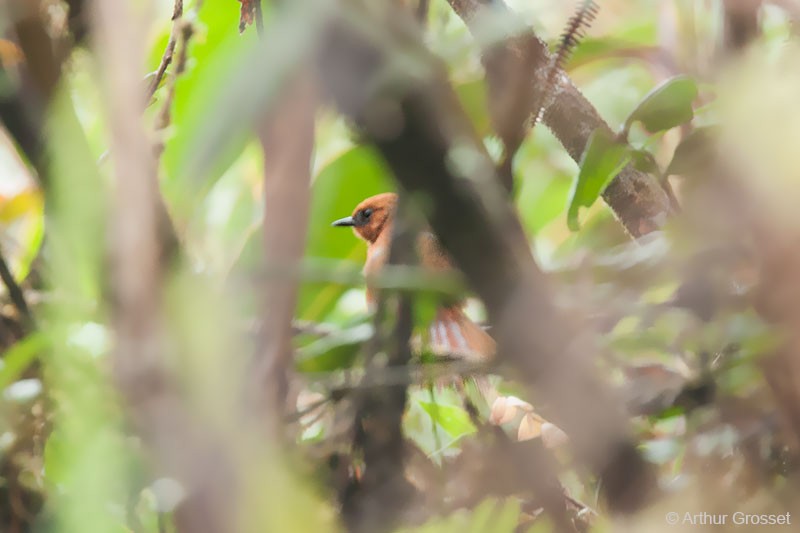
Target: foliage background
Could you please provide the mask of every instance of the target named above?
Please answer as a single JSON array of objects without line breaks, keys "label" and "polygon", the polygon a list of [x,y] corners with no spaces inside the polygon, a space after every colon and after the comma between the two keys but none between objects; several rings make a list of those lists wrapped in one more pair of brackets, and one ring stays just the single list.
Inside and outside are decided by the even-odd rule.
[{"label": "foliage background", "polygon": [[[732,50],[725,42],[726,1],[608,0],[564,67],[571,78],[616,132],[653,89],[679,74],[691,77],[698,90],[688,122],[651,133],[635,122],[628,138],[631,147],[649,149],[662,172],[669,167],[678,146],[698,128],[719,127],[743,174],[745,205],[716,190],[695,160],[669,178],[685,210],[658,238],[634,244],[595,192],[579,214],[580,230],[571,231],[566,214],[579,177],[596,167],[574,162],[547,127],[535,126],[514,156],[514,205],[537,263],[548,272],[567,310],[586,331],[596,331],[597,372],[618,388],[629,405],[648,406],[648,415],[631,418],[638,447],[657,471],[664,495],[638,512],[635,523],[663,529],[665,510],[727,510],[739,505],[758,513],[796,510],[796,445],[785,424],[786,398],[770,392],[762,361],[785,338],[751,297],[770,281],[759,268],[771,261],[757,245],[735,263],[708,258],[707,252],[749,242],[734,222],[737,212],[757,210],[769,220],[767,232],[791,243],[797,225],[785,198],[796,198],[798,105],[792,102],[798,79],[784,68],[797,58],[795,18],[800,8],[791,2],[758,2],[757,34],[744,50]],[[32,323],[4,292],[0,376],[0,528],[4,531],[160,531],[176,529],[173,512],[192,484],[152,455],[129,419],[128,398],[110,377],[116,336],[114,306],[107,289],[116,282],[106,260],[114,245],[113,220],[115,175],[113,108],[104,80],[108,69],[92,46],[75,46],[64,63],[61,82],[47,109],[45,138],[50,149],[50,178],[44,187],[34,174],[32,160],[0,129],[0,248],[32,310]],[[187,442],[186,454],[243,467],[248,496],[234,503],[238,522],[227,530],[334,530],[342,526],[334,496],[338,483],[314,471],[335,453],[344,455],[333,406],[295,434],[299,460],[283,462],[281,454],[243,430],[229,413],[239,410],[240,376],[255,343],[253,323],[262,311],[258,274],[263,270],[264,152],[253,127],[315,31],[309,10],[291,18],[269,2],[262,7],[270,50],[261,49],[255,27],[239,32],[240,6],[232,0],[185,1],[183,23],[192,30],[142,116],[148,141],[158,147],[159,187],[185,259],[164,278],[162,318],[172,346],[165,364],[181,392],[181,413],[213,437],[209,448]],[[361,351],[373,332],[359,274],[366,248],[348,232],[329,227],[365,197],[397,187],[379,153],[329,103],[316,116],[308,228],[295,313],[295,369],[304,394],[297,407],[327,396],[345,368],[362,367]],[[428,11],[423,43],[446,64],[448,77],[489,155],[499,161],[503,145],[492,131],[480,47],[446,1],[433,0]],[[455,391],[412,388],[402,426],[407,437],[437,466],[473,449],[480,433]],[[424,531],[550,530],[529,495],[492,494],[479,480],[455,475],[478,495],[470,506],[399,522]],[[614,532],[623,527],[598,498],[598,481],[563,450],[556,451],[562,484],[577,503],[581,527]],[[157,70],[173,30],[172,1],[127,2],[142,28],[143,80]],[[555,0],[506,0],[521,20],[554,47],[575,5]],[[69,33],[66,7],[49,0],[41,8],[53,32]],[[15,63],[10,15],[1,24],[4,70]],[[505,379],[500,391],[525,397],[524,383]],[[521,424],[519,415],[504,427],[515,440]],[[469,307],[478,320],[486,316],[477,299]],[[667,100],[668,116],[685,103]],[[186,55],[182,73],[174,74],[181,52]],[[710,316],[697,309],[716,301]],[[4,91],[16,81],[3,73]]]}]

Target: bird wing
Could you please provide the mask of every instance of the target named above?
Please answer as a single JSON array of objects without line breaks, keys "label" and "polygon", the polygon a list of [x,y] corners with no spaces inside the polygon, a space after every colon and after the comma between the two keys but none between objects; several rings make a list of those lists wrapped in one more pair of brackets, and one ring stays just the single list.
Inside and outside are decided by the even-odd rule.
[{"label": "bird wing", "polygon": [[438,309],[435,318],[428,328],[428,346],[435,355],[460,357],[468,361],[480,362],[490,360],[496,353],[496,343],[483,329],[469,318],[459,306],[450,306]]},{"label": "bird wing", "polygon": [[434,272],[443,272],[454,269],[452,262],[435,235],[428,231],[420,233],[417,239],[417,250],[422,266]]},{"label": "bird wing", "polygon": [[[462,357],[472,361],[484,361],[494,356],[496,349],[495,341],[479,326],[468,317],[462,309],[462,302],[457,302],[450,305],[444,305],[438,309],[435,318],[428,328],[428,344],[434,354]],[[454,270],[452,262],[434,234],[430,232],[424,232],[419,235],[417,242],[418,253],[423,267],[434,272],[445,272]]]}]

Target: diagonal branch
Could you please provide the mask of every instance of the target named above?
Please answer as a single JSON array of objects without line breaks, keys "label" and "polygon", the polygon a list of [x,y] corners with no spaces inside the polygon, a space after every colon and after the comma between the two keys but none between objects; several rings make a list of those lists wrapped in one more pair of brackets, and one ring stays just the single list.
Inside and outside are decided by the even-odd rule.
[{"label": "diagonal branch", "polygon": [[[561,69],[555,76],[555,86],[551,88],[548,79],[552,59],[545,43],[529,28],[524,28],[499,42],[493,42],[485,46],[483,57],[489,88],[490,107],[497,132],[505,141],[506,135],[517,144],[526,136],[531,112],[537,108],[539,100],[543,109],[543,122],[551,130],[574,160],[579,162],[592,132],[599,128],[610,133],[610,129],[594,107],[580,92]],[[665,223],[670,212],[669,198],[656,179],[628,164],[604,191],[603,198],[630,235],[637,238],[658,229]],[[502,0],[447,0],[478,40],[486,33],[487,21],[500,21],[507,26],[519,18]],[[551,95],[541,94],[543,89],[553,90]],[[507,105],[496,104],[498,100],[512,102]],[[516,115],[506,112],[505,108],[516,110]],[[517,78],[521,75],[525,76],[521,84]]]}]

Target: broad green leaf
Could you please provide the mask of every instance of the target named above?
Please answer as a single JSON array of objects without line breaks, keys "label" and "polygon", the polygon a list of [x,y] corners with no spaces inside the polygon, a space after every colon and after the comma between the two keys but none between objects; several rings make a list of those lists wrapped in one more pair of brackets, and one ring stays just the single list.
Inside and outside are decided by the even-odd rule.
[{"label": "broad green leaf", "polygon": [[599,129],[593,132],[581,159],[579,175],[575,181],[569,196],[568,218],[567,219],[569,228],[576,232],[579,228],[578,216],[580,207],[590,207],[597,199],[608,184],[627,163],[631,159],[630,151],[626,144],[620,143],[610,134]]},{"label": "broad green leaf", "polygon": [[463,408],[456,406],[437,403],[433,402],[419,401],[419,404],[437,424],[441,426],[450,436],[454,438],[475,432],[475,428],[470,419],[468,414]]},{"label": "broad green leaf", "polygon": [[[351,262],[363,263],[366,256],[366,245],[347,228],[330,226],[333,221],[351,214],[356,205],[367,197],[391,190],[391,181],[389,172],[375,150],[362,145],[348,150],[323,169],[314,181],[312,188],[311,214],[309,223],[306,256],[310,258],[324,258],[345,259]],[[298,300],[297,317],[309,320],[320,320],[330,312],[347,287],[332,283],[307,283],[302,286]]]},{"label": "broad green leaf", "polygon": [[697,98],[698,90],[695,81],[685,76],[678,76],[665,82],[651,91],[640,103],[629,116],[625,123],[625,131],[628,131],[633,121],[640,121],[647,131],[653,133],[669,129],[690,121],[693,117],[692,102]]}]

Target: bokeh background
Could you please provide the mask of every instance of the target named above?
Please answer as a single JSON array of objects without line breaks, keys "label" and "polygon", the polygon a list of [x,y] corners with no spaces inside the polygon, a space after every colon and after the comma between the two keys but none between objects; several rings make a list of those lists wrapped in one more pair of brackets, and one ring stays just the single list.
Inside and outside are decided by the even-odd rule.
[{"label": "bokeh background", "polygon": [[[411,531],[690,530],[701,526],[666,523],[665,512],[791,514],[800,520],[797,495],[800,424],[800,307],[798,189],[800,185],[800,78],[797,32],[800,4],[789,0],[605,0],[560,66],[629,150],[623,159],[573,158],[544,123],[529,128],[513,157],[513,191],[507,197],[559,314],[582,339],[581,361],[610,391],[625,420],[624,436],[655,477],[649,497],[629,508],[606,501],[602,471],[566,443],[545,451],[564,502],[543,497],[530,450],[513,445],[539,441],[554,400],[510,359],[501,369],[486,369],[504,400],[492,405],[413,373],[378,373],[378,387],[359,381],[396,318],[393,307],[377,321],[366,306],[361,271],[367,248],[349,232],[329,225],[373,193],[403,190],[373,139],[375,124],[355,124],[338,91],[312,59],[337,12],[399,58],[387,83],[423,72],[435,60],[489,160],[499,165],[505,148],[494,127],[481,41],[446,1],[416,2],[263,2],[224,0],[0,2],[0,98],[0,249],[6,272],[0,294],[0,531],[86,532],[407,530]],[[416,494],[348,508],[371,466],[353,430],[361,389],[381,389],[381,380],[399,379],[406,399],[401,425],[406,460],[398,468]],[[656,228],[632,236],[598,194],[628,160],[666,192],[672,203]],[[551,0],[504,0],[512,14],[487,27],[488,42],[500,42],[528,27],[555,52],[580,3]],[[384,283],[403,290],[386,292],[414,302],[417,326],[430,315],[436,292],[421,274]],[[273,183],[304,154],[311,156],[296,199]],[[478,322],[492,322],[480,299],[469,293],[468,313]],[[499,431],[514,451],[506,453],[490,436]],[[572,411],[592,402],[577,389]],[[567,212],[581,197],[586,201],[571,222]],[[591,428],[604,423],[587,407]],[[620,414],[607,413],[614,432]],[[286,353],[271,362],[258,354]],[[285,386],[280,407],[272,397]],[[286,261],[299,246],[300,261]]]}]

